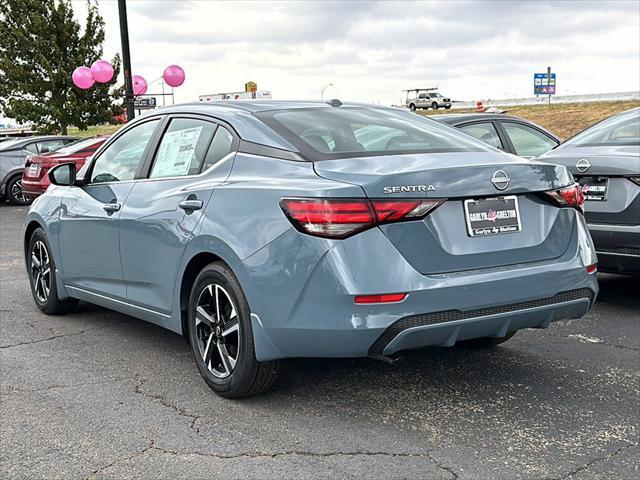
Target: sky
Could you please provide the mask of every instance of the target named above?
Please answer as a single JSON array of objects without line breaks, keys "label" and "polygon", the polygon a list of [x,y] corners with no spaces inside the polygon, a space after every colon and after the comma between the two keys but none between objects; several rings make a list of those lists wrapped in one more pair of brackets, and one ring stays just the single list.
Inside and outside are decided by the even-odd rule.
[{"label": "sky", "polygon": [[[175,90],[176,102],[195,101],[198,95],[242,90],[246,82],[253,81],[279,99],[319,99],[321,90],[326,84],[325,98],[398,105],[403,99],[402,89],[433,87],[455,100],[483,100],[533,96],[533,74],[551,66],[556,75],[558,95],[640,91],[640,4],[637,0],[571,1],[471,1],[455,0],[416,2],[323,1],[319,2],[241,2],[146,0],[127,0],[132,71],[150,81],[161,76],[163,69],[172,63],[182,66],[187,74],[185,84]],[[106,22],[105,59],[121,51],[117,1],[98,0],[99,8]],[[86,14],[85,0],[73,1],[75,15],[80,19]],[[157,83],[148,92],[158,91]]]}]

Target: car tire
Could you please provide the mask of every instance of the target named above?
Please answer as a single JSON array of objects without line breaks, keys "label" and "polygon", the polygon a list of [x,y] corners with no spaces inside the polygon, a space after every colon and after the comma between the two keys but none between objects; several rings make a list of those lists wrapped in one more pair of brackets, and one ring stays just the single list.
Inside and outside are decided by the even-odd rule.
[{"label": "car tire", "polygon": [[33,201],[29,197],[25,196],[22,190],[22,175],[15,175],[9,179],[6,185],[6,196],[10,203],[23,206],[28,205]]},{"label": "car tire", "polygon": [[214,262],[205,267],[198,275],[192,288],[189,302],[188,319],[189,342],[198,368],[206,383],[219,395],[229,398],[242,398],[262,393],[270,389],[276,381],[280,368],[280,361],[258,362],[255,355],[250,308],[238,280],[233,273],[224,263]]},{"label": "car tire", "polygon": [[507,333],[504,337],[483,337],[457,342],[456,346],[459,346],[465,348],[474,348],[478,349],[483,348],[488,348],[496,346],[505,342],[512,338],[515,335],[516,331],[512,331]]},{"label": "car tire", "polygon": [[416,110],[416,105],[412,103],[409,105],[409,109],[413,112],[417,111]]},{"label": "car tire", "polygon": [[45,232],[42,228],[37,228],[30,237],[26,258],[27,267],[32,295],[37,307],[43,312],[49,315],[58,315],[70,312],[78,306],[78,300],[73,298],[60,299],[57,290],[57,281],[55,273],[55,264]]},{"label": "car tire", "polygon": [[431,105],[432,109],[434,110],[438,110],[438,104],[437,102],[433,102]]},{"label": "car tire", "polygon": [[448,105],[444,107],[447,111],[448,110],[451,109],[451,105]]}]

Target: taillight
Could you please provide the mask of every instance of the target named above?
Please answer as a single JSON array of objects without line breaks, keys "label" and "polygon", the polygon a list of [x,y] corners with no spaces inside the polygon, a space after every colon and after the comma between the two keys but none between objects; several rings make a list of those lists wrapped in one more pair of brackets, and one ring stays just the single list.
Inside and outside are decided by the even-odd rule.
[{"label": "taillight", "polygon": [[285,198],[280,201],[282,209],[298,230],[311,235],[330,238],[344,238],[376,225],[401,221],[415,220],[425,216],[441,204],[443,200],[371,200],[365,199],[330,199],[308,198]]},{"label": "taillight", "polygon": [[639,186],[640,186],[640,176],[631,176],[633,177],[628,177],[629,180]]},{"label": "taillight", "polygon": [[586,268],[586,270],[588,274],[592,274],[597,272],[597,263],[589,265]]},{"label": "taillight", "polygon": [[544,192],[547,197],[551,199],[553,203],[560,207],[572,207],[577,209],[583,213],[584,195],[581,186],[578,184],[574,184],[557,190],[555,190]]}]

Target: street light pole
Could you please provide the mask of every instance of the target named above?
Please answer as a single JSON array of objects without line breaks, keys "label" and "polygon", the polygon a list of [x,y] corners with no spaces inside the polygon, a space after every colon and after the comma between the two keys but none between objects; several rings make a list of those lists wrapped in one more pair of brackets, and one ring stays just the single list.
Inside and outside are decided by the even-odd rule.
[{"label": "street light pole", "polygon": [[126,9],[126,0],[118,0],[119,18],[121,39],[122,51],[123,70],[125,83],[125,102],[127,118],[127,121],[131,121],[135,115],[133,98],[134,100],[130,55],[128,29],[128,25]]},{"label": "street light pole", "polygon": [[333,82],[328,84],[326,84],[321,90],[321,100],[325,99],[324,98],[324,93],[327,87],[334,86]]}]

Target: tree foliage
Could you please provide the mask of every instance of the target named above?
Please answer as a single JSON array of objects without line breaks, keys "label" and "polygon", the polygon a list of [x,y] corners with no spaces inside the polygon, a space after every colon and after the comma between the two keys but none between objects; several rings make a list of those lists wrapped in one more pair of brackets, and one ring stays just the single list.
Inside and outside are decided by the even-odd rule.
[{"label": "tree foliage", "polygon": [[57,132],[66,133],[68,126],[73,125],[85,130],[89,125],[111,122],[115,114],[121,113],[121,107],[113,102],[122,97],[122,89],[115,86],[120,66],[120,59],[117,54],[112,60],[115,71],[114,79],[108,84],[95,84],[90,90],[81,90],[74,86],[71,78],[74,68],[83,65],[89,66],[102,56],[105,33],[103,19],[100,15],[95,1],[87,0],[87,14],[83,27],[74,18],[71,0],[0,0],[0,109],[5,115],[23,123],[32,123],[42,132],[50,133]]}]

